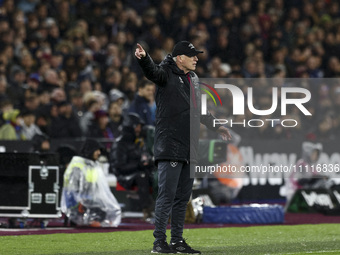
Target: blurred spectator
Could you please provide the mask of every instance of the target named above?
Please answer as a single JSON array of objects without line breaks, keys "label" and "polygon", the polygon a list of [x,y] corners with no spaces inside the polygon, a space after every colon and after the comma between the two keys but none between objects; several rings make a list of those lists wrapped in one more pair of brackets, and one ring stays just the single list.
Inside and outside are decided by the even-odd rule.
[{"label": "blurred spectator", "polygon": [[95,111],[96,113],[99,109],[100,111],[100,106],[97,100],[93,99],[91,100],[89,100],[86,104],[86,110],[83,115],[80,119],[80,126],[82,130],[83,134],[87,134],[90,126],[95,117]]},{"label": "blurred spectator", "polygon": [[27,110],[25,110],[20,114],[22,118],[20,121],[20,125],[22,128],[22,133],[25,138],[25,139],[30,140],[36,135],[42,135],[42,133],[38,126],[35,123],[36,118],[35,114],[31,111]]},{"label": "blurred spectator", "polygon": [[65,101],[67,98],[66,99],[66,94],[64,90],[60,88],[56,88],[52,90],[50,98],[53,103],[57,103]]},{"label": "blurred spectator", "polygon": [[94,99],[96,99],[99,104],[100,109],[107,110],[108,108],[109,101],[107,95],[104,93],[100,91],[95,90],[91,92],[91,96],[92,95]]},{"label": "blurred spectator", "polygon": [[85,109],[83,98],[82,94],[79,92],[75,91],[69,95],[70,100],[73,110],[73,111],[78,118],[80,118],[83,116]]},{"label": "blurred spectator", "polygon": [[55,70],[51,69],[48,69],[44,74],[44,80],[41,86],[43,87],[41,88],[47,89],[51,91],[54,89],[59,88],[60,84],[60,80],[58,76],[58,74]]},{"label": "blurred spectator", "polygon": [[57,104],[57,116],[53,118],[52,117],[50,136],[52,138],[73,138],[80,137],[82,136],[82,132],[80,128],[78,119],[73,113],[71,104],[67,101],[62,101]]},{"label": "blurred spectator", "polygon": [[336,138],[335,137],[335,135],[334,122],[332,114],[328,113],[327,114],[323,116],[319,121],[318,119],[317,125],[312,132],[307,133],[307,138],[312,141],[325,141]]},{"label": "blurred spectator", "polygon": [[135,73],[131,72],[129,74],[125,76],[122,84],[120,90],[126,95],[127,99],[131,102],[134,98],[135,94],[137,91],[137,85],[138,79]]},{"label": "blurred spectator", "polygon": [[319,57],[315,56],[310,56],[307,60],[307,73],[308,73],[310,78],[321,78],[323,77],[323,73],[319,68],[321,64],[321,59]]},{"label": "blurred spectator", "polygon": [[30,89],[34,91],[37,91],[39,87],[40,81],[40,77],[38,73],[32,73],[29,77],[28,81],[27,82],[27,89]]},{"label": "blurred spectator", "polygon": [[104,87],[104,91],[108,92],[109,91],[113,89],[118,89],[120,86],[122,79],[120,72],[116,70],[113,70],[106,74],[105,78]]},{"label": "blurred spectator", "polygon": [[37,134],[33,136],[31,140],[33,145],[33,152],[45,153],[50,152],[50,140],[48,136],[44,134]]},{"label": "blurred spectator", "polygon": [[51,107],[50,105],[46,105],[43,109],[38,110],[36,114],[36,119],[35,123],[40,130],[44,133],[48,135],[51,133],[51,118],[49,114],[48,113],[49,109],[51,109]]},{"label": "blurred spectator", "polygon": [[123,111],[128,109],[129,104],[128,100],[126,100],[125,96],[120,90],[116,89],[112,89],[110,92],[109,98],[111,102],[117,102],[120,107],[121,107]]},{"label": "blurred spectator", "polygon": [[2,98],[0,101],[0,128],[5,122],[5,121],[3,117],[4,117],[4,113],[11,111],[14,109],[13,104],[8,98]]},{"label": "blurred spectator", "polygon": [[148,125],[154,125],[154,121],[152,119],[152,115],[150,105],[150,103],[154,101],[155,85],[151,82],[147,80],[143,80],[139,83],[138,87],[138,91],[134,99],[131,103],[129,110],[129,112],[132,112],[137,113],[147,126]]},{"label": "blurred spectator", "polygon": [[92,91],[92,85],[90,79],[86,78],[83,78],[79,83],[79,90],[82,95],[86,95],[85,94]]},{"label": "blurred spectator", "polygon": [[327,73],[324,75],[327,77],[339,77],[340,75],[340,65],[339,58],[335,56],[331,57],[330,57],[327,64],[328,66]]},{"label": "blurred spectator", "polygon": [[112,131],[114,138],[115,138],[119,137],[122,133],[124,118],[125,120],[121,106],[118,101],[114,101],[109,104],[109,109],[108,113],[109,117],[109,123],[108,125]]},{"label": "blurred spectator", "polygon": [[20,116],[19,118],[20,111],[16,109],[14,109],[3,113],[3,119],[7,122],[1,126],[0,131],[0,140],[25,140],[25,138],[22,132],[22,128],[20,125]]},{"label": "blurred spectator", "polygon": [[0,75],[0,98],[6,98],[7,96],[7,90],[8,86],[7,79],[5,75]]},{"label": "blurred spectator", "polygon": [[112,131],[109,125],[109,120],[107,112],[103,110],[99,110],[94,113],[94,118],[88,129],[87,136],[88,137],[97,138],[101,138],[114,139],[114,136]]},{"label": "blurred spectator", "polygon": [[25,95],[24,104],[24,108],[30,111],[36,111],[38,109],[40,102],[38,95],[34,92],[33,93],[29,93],[26,97]]},{"label": "blurred spectator", "polygon": [[8,95],[9,97],[13,102],[15,106],[19,107],[21,102],[23,101],[25,89],[24,87],[25,77],[25,72],[22,68],[18,66],[15,66],[11,68],[10,81],[10,85],[8,88]]},{"label": "blurred spectator", "polygon": [[326,188],[326,181],[328,177],[323,173],[315,171],[316,165],[320,157],[323,150],[323,147],[321,143],[303,142],[302,145],[302,156],[296,163],[296,167],[299,171],[292,172],[287,181],[286,186],[287,206],[288,206],[296,190],[304,188],[307,189],[311,189]]},{"label": "blurred spectator", "polygon": [[[172,49],[175,42],[182,40],[191,40],[195,46],[205,50],[197,65],[197,71],[200,77],[260,78],[336,78],[340,77],[339,3],[335,1],[260,1],[162,1],[156,4],[147,0],[136,3],[132,1],[54,1],[50,2],[34,0],[26,1],[17,1],[7,0],[1,2],[0,33],[0,99],[9,98],[16,108],[34,110],[41,107],[54,103],[70,100],[73,110],[79,118],[84,112],[80,97],[71,97],[76,92],[84,95],[95,90],[103,92],[112,101],[111,97],[118,97],[124,113],[129,109],[129,105],[135,98],[138,81],[142,79],[142,74],[134,58],[132,48],[140,41],[154,59],[160,62]],[[311,104],[315,111],[312,117],[300,116],[304,136],[310,131],[310,123],[320,121],[325,113],[319,109],[317,98],[313,98]],[[336,114],[336,97],[328,97],[329,110]],[[108,100],[100,103],[101,109],[108,110]],[[332,128],[333,137],[338,137],[336,122]],[[272,130],[268,129],[264,133],[264,139]],[[44,117],[48,119],[52,117],[48,112]],[[314,92],[314,88],[306,87]]]}]

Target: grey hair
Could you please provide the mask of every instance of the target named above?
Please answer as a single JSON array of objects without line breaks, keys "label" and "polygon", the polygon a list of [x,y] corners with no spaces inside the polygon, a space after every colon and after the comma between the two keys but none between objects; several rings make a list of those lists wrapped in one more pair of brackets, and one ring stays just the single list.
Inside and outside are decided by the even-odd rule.
[{"label": "grey hair", "polygon": [[174,62],[177,62],[177,56],[175,57],[173,57]]}]

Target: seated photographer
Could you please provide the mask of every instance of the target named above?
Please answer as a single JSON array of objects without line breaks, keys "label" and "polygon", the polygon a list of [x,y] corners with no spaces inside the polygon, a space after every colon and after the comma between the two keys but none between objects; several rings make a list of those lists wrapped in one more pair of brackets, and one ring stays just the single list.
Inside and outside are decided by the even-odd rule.
[{"label": "seated photographer", "polygon": [[323,147],[321,143],[303,142],[302,145],[302,156],[297,162],[295,167],[296,171],[293,171],[289,177],[286,184],[286,190],[287,204],[288,206],[293,196],[298,189],[310,189],[327,188],[332,183],[328,176],[323,172],[321,173],[317,171],[317,163],[320,157],[323,150]]},{"label": "seated photographer", "polygon": [[121,221],[121,209],[116,199],[111,192],[105,175],[101,165],[98,161],[102,147],[96,140],[87,139],[84,144],[81,150],[81,156],[74,156],[68,166],[64,174],[64,179],[61,203],[61,208],[71,222],[78,225],[98,227],[115,227],[119,225]]},{"label": "seated photographer", "polygon": [[120,185],[129,190],[136,186],[144,216],[145,220],[151,217],[151,215],[153,200],[150,194],[150,188],[152,185],[152,172],[154,169],[154,163],[151,155],[148,153],[144,144],[144,139],[142,135],[142,127],[144,123],[137,113],[129,113],[123,127],[122,135],[118,137],[111,150],[111,168],[116,176]]}]

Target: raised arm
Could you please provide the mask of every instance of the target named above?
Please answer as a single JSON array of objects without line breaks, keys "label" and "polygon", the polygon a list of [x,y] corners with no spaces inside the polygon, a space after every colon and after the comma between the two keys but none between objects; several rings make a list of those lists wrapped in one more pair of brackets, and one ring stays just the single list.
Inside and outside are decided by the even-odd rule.
[{"label": "raised arm", "polygon": [[149,55],[143,48],[139,43],[137,43],[137,47],[135,51],[135,55],[139,64],[141,67],[146,78],[150,80],[159,86],[163,86],[166,84],[167,76],[167,72],[160,66],[155,64],[151,57]]}]

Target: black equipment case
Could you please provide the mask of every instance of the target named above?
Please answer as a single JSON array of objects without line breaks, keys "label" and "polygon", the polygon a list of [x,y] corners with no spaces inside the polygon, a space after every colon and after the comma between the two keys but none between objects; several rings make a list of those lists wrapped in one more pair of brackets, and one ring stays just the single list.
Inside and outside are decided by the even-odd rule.
[{"label": "black equipment case", "polygon": [[60,207],[59,162],[57,154],[22,153],[0,153],[0,217],[33,218],[58,218],[62,216]]}]

